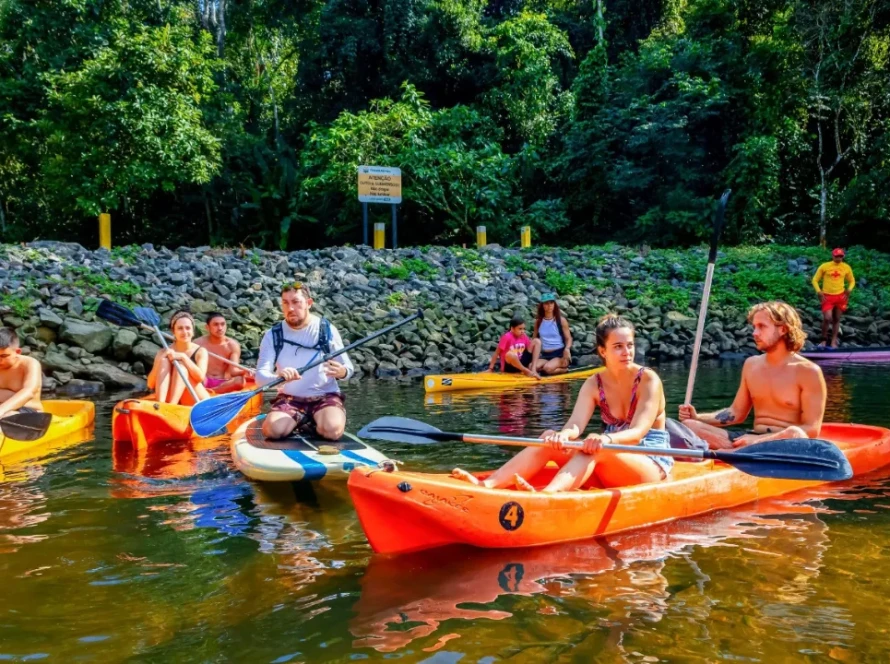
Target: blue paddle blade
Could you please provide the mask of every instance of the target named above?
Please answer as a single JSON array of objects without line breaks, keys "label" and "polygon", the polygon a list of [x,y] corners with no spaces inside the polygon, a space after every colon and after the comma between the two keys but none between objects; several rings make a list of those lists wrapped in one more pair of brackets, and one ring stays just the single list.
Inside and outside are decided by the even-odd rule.
[{"label": "blue paddle blade", "polygon": [[97,316],[114,324],[121,326],[133,326],[138,327],[142,325],[142,321],[137,318],[132,311],[125,307],[109,300],[104,299],[100,301],[96,314]]},{"label": "blue paddle blade", "polygon": [[840,449],[829,441],[815,439],[804,438],[800,439],[785,439],[758,443],[732,451],[717,450],[713,453],[715,458],[729,464],[746,473],[759,477],[817,481],[841,481],[853,477],[853,471],[848,460]]},{"label": "blue paddle blade", "polygon": [[160,325],[161,319],[158,313],[149,307],[138,307],[134,309],[134,313],[137,318],[144,323],[152,327],[156,327]]},{"label": "blue paddle blade", "polygon": [[216,435],[225,430],[226,426],[236,417],[244,407],[263,388],[247,392],[238,392],[216,396],[202,401],[194,405],[190,414],[190,423],[193,430],[199,437],[208,437]]},{"label": "blue paddle blade", "polygon": [[416,445],[434,444],[442,441],[459,439],[455,435],[446,433],[428,424],[412,419],[393,416],[387,416],[377,419],[363,427],[357,434],[359,438],[363,438]]}]

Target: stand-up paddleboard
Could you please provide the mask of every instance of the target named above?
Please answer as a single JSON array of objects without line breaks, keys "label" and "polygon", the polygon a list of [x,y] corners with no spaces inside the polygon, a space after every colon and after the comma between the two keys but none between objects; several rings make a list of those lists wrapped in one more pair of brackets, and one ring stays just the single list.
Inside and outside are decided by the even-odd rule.
[{"label": "stand-up paddleboard", "polygon": [[388,458],[353,435],[346,433],[340,441],[330,441],[322,438],[298,434],[282,439],[271,440],[264,437],[262,431],[262,422],[266,415],[261,415],[246,422],[231,435],[231,454],[236,467],[247,477],[262,481],[296,481],[345,480],[355,467],[374,467]]},{"label": "stand-up paddleboard", "polygon": [[847,347],[833,348],[827,347],[801,351],[802,356],[814,361],[872,363],[890,363],[890,347]]}]

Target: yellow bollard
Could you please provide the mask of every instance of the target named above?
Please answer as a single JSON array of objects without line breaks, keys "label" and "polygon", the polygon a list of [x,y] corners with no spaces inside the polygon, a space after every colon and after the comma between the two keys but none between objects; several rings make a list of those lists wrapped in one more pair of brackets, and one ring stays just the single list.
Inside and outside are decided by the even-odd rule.
[{"label": "yellow bollard", "polygon": [[531,248],[531,226],[522,226],[521,229],[521,248]]},{"label": "yellow bollard", "polygon": [[374,223],[374,249],[385,249],[385,223]]},{"label": "yellow bollard", "polygon": [[99,216],[99,239],[100,247],[110,250],[111,248],[111,217],[109,213],[101,213]]},{"label": "yellow bollard", "polygon": [[487,245],[487,234],[485,226],[477,226],[476,231],[476,235],[477,247],[481,249]]}]

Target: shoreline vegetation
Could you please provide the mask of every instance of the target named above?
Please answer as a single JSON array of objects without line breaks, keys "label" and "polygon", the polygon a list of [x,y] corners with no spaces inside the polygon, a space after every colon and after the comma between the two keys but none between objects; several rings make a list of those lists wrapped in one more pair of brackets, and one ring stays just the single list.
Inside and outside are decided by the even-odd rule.
[{"label": "shoreline vegetation", "polygon": [[[150,333],[114,327],[94,316],[100,298],[109,298],[128,306],[151,306],[166,320],[177,308],[189,309],[200,323],[209,311],[221,311],[229,320],[230,334],[242,344],[248,362],[254,357],[263,333],[280,318],[278,295],[282,282],[300,280],[310,285],[315,301],[314,311],[330,318],[348,340],[358,338],[422,307],[427,316],[414,327],[352,353],[357,374],[388,378],[436,373],[482,370],[510,319],[516,312],[531,322],[539,295],[554,291],[576,339],[572,366],[594,364],[593,331],[596,319],[610,310],[626,315],[638,326],[638,351],[652,361],[678,359],[690,356],[707,257],[706,247],[677,250],[607,244],[569,248],[541,247],[519,250],[490,245],[482,250],[436,246],[377,251],[363,245],[288,252],[204,247],[171,249],[146,245],[89,250],[76,243],[41,241],[20,245],[0,245],[0,314],[3,324],[17,330],[27,353],[43,362],[47,390],[64,385],[68,390],[139,389],[158,346]],[[702,351],[703,358],[739,359],[756,352],[745,319],[746,308],[759,300],[782,299],[799,309],[808,337],[807,347],[819,342],[821,318],[810,280],[819,264],[829,259],[829,252],[815,247],[729,247],[719,252]],[[858,278],[848,312],[841,321],[841,346],[890,346],[890,257],[878,251],[852,247],[846,255]]]}]

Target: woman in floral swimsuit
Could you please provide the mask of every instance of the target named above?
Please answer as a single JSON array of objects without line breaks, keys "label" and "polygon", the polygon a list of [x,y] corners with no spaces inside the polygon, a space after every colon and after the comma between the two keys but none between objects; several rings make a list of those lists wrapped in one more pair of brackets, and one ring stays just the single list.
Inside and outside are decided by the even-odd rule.
[{"label": "woman in floral swimsuit", "polygon": [[[528,482],[550,461],[556,462],[560,469],[542,490],[552,492],[580,489],[594,476],[597,485],[605,487],[622,486],[661,481],[669,477],[673,464],[672,457],[615,452],[602,449],[603,442],[654,448],[670,448],[669,437],[665,429],[665,399],[661,382],[655,372],[634,363],[634,327],[628,320],[609,314],[601,319],[596,329],[597,350],[605,363],[605,371],[588,379],[580,392],[572,415],[561,431],[547,430],[540,437],[550,444],[546,447],[526,448],[485,480],[480,480],[462,469],[455,469],[451,476],[493,488],[514,487],[535,492],[535,487]],[[584,440],[582,450],[567,449],[564,444],[580,437],[598,406],[604,426],[603,434],[590,434]]]}]

